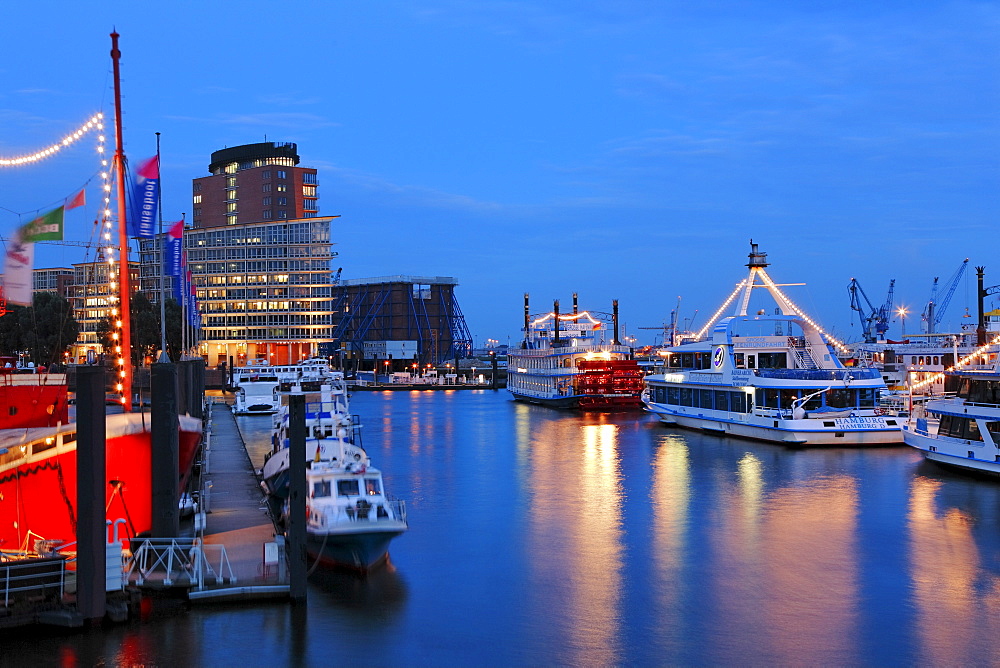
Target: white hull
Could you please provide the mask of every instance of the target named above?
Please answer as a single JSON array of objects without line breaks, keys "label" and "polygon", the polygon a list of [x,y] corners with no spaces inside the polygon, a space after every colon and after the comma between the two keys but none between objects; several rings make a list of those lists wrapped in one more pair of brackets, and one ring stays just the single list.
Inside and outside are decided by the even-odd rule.
[{"label": "white hull", "polygon": [[902,441],[901,431],[894,418],[881,416],[820,419],[789,419],[751,414],[729,413],[709,414],[717,411],[702,411],[698,413],[684,413],[656,404],[648,404],[648,410],[656,414],[662,423],[725,435],[798,446],[864,446],[898,444]]},{"label": "white hull", "polygon": [[904,442],[909,446],[921,451],[926,459],[947,465],[987,474],[1000,475],[1000,461],[996,461],[1000,451],[992,445],[981,442],[964,441],[916,433],[908,427],[904,433]]}]

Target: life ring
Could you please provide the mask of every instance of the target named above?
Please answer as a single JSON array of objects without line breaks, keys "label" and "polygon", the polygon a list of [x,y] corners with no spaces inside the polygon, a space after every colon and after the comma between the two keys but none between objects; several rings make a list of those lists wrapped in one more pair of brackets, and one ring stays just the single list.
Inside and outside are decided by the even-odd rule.
[{"label": "life ring", "polygon": [[874,410],[874,414],[879,416],[887,414],[885,409],[880,407],[876,407]]}]

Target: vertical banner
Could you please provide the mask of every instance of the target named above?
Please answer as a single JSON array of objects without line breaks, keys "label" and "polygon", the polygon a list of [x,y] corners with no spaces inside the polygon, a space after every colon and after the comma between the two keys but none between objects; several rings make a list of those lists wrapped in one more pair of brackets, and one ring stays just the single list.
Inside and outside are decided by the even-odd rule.
[{"label": "vertical banner", "polygon": [[32,302],[33,243],[23,241],[19,231],[8,241],[5,261],[4,282],[4,292],[6,299],[9,303],[30,306]]},{"label": "vertical banner", "polygon": [[32,304],[34,246],[35,241],[63,240],[63,221],[64,207],[60,206],[31,221],[20,227],[9,241],[5,260],[4,283],[4,291],[8,302],[28,306]]},{"label": "vertical banner", "polygon": [[158,182],[159,178],[158,157],[154,156],[140,165],[133,182],[132,195],[132,205],[129,211],[130,215],[127,221],[128,232],[131,237],[154,238],[155,234],[155,225],[158,200]]},{"label": "vertical banner", "polygon": [[183,235],[184,225],[182,220],[172,225],[166,236],[166,261],[164,275],[172,277],[173,295],[178,304],[183,304],[182,299],[183,292],[181,282],[183,260],[182,256],[183,248]]}]

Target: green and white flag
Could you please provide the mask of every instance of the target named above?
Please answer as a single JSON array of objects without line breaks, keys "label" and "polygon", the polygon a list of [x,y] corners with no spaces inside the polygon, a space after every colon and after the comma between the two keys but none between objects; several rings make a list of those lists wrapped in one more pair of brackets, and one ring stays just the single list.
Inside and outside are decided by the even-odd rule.
[{"label": "green and white flag", "polygon": [[22,226],[19,231],[21,240],[30,243],[41,241],[57,241],[63,239],[64,206],[60,206]]}]

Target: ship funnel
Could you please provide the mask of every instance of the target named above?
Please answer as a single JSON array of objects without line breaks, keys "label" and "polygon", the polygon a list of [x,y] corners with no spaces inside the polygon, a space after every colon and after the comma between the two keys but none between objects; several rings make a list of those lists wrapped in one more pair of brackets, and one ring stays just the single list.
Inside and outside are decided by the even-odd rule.
[{"label": "ship funnel", "polygon": [[613,345],[620,345],[619,336],[619,326],[618,305],[618,301],[616,298],[613,302],[612,314],[613,322]]},{"label": "ship funnel", "polygon": [[559,342],[559,300],[554,300],[554,330],[553,347],[557,346]]},{"label": "ship funnel", "polygon": [[[530,332],[531,321],[531,317],[528,313],[528,294],[526,291],[524,294],[524,341],[521,342],[521,348],[528,348],[528,332]],[[458,366],[456,363],[455,368],[457,373]]]}]

